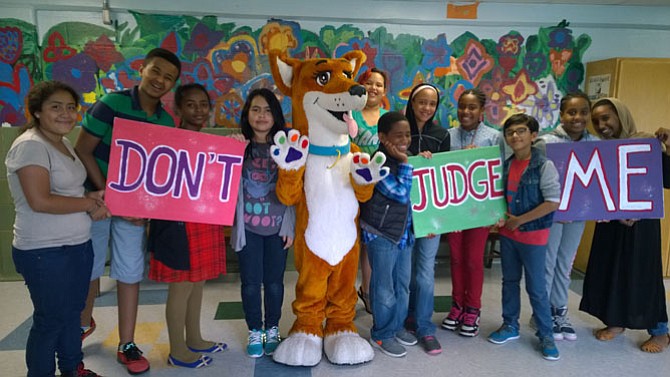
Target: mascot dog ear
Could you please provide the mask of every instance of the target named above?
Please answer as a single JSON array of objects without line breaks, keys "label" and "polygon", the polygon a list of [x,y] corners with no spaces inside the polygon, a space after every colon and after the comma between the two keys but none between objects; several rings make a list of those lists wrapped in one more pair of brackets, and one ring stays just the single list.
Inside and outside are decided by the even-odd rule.
[{"label": "mascot dog ear", "polygon": [[[294,75],[294,72],[299,72],[301,66],[304,61],[288,57],[285,52],[277,50],[272,50],[269,55],[271,72],[273,77],[278,78],[280,76],[281,80],[275,80],[278,88],[284,95],[291,97],[293,94],[292,88],[294,87],[293,80],[298,78],[298,75]],[[340,59],[348,61],[351,66],[352,78],[359,70],[364,62],[366,57],[364,53],[358,50],[353,50],[344,54]]]}]

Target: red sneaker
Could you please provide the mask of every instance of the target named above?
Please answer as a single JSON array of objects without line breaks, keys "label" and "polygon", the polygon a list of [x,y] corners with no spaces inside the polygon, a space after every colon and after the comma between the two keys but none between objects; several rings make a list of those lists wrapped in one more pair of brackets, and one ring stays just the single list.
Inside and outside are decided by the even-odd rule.
[{"label": "red sneaker", "polygon": [[85,369],[84,364],[82,361],[78,366],[76,371],[62,373],[60,377],[101,377],[101,376],[94,372],[88,369]]},{"label": "red sneaker", "polygon": [[92,317],[91,320],[89,327],[85,329],[82,326],[81,335],[81,340],[83,341],[95,331],[96,327],[96,323]]},{"label": "red sneaker", "polygon": [[134,375],[144,373],[150,369],[150,365],[147,359],[142,356],[142,351],[138,348],[134,342],[130,342],[118,347],[117,358],[118,362],[126,366],[128,373]]}]

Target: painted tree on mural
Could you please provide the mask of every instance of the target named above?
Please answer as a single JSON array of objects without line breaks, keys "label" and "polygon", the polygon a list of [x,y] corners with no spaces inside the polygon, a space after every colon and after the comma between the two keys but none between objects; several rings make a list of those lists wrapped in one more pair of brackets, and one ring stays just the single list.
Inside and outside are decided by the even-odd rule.
[{"label": "painted tree on mural", "polygon": [[[46,79],[56,79],[69,83],[82,94],[82,105],[84,110],[105,93],[131,87],[139,82],[138,69],[146,52],[158,45],[171,50],[183,61],[182,83],[199,82],[206,86],[215,102],[213,125],[219,127],[236,127],[246,94],[255,87],[275,88],[269,70],[267,54],[272,49],[287,50],[292,56],[302,58],[339,56],[352,49],[362,50],[368,57],[362,71],[374,66],[389,72],[388,106],[395,109],[404,109],[411,88],[419,82],[430,82],[438,86],[443,94],[436,119],[445,127],[457,126],[455,103],[461,91],[478,86],[488,95],[485,123],[498,128],[510,114],[522,111],[536,116],[544,129],[554,128],[559,123],[558,106],[563,94],[578,89],[584,78],[583,54],[592,42],[588,35],[573,36],[571,30],[564,25],[540,28],[537,34],[524,37],[514,30],[496,40],[482,39],[468,32],[448,43],[445,33],[430,39],[408,34],[391,35],[383,26],[367,33],[352,25],[324,26],[317,32],[302,29],[299,23],[272,19],[259,29],[233,23],[220,23],[215,16],[202,17],[154,15],[131,12],[137,26],[133,27],[126,21],[113,29],[80,22],[62,22],[46,32],[39,44],[35,25],[12,19],[0,19],[0,121],[16,125],[25,123],[24,97],[34,82]],[[286,113],[290,114],[290,99],[280,97]],[[169,105],[172,101],[171,93],[164,101]]]}]

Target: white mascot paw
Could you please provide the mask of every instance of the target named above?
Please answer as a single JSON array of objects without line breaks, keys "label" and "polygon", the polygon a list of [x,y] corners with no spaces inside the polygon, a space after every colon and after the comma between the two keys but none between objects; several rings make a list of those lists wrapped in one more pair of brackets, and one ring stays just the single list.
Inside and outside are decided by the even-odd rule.
[{"label": "white mascot paw", "polygon": [[387,176],[389,172],[389,167],[382,167],[386,160],[386,156],[381,152],[376,153],[372,158],[366,153],[357,152],[353,154],[351,161],[350,171],[356,183],[360,185],[366,185],[373,184],[381,180]]},{"label": "white mascot paw", "polygon": [[324,340],[324,350],[327,357],[331,363],[341,365],[348,365],[359,364],[371,361],[374,357],[374,351],[369,343],[357,333],[351,332],[342,332],[326,336]]},{"label": "white mascot paw", "polygon": [[286,170],[297,170],[305,165],[308,153],[309,143],[307,136],[301,136],[299,131],[295,130],[291,130],[287,133],[282,130],[276,133],[274,137],[274,144],[271,148],[271,156],[280,168]]},{"label": "white mascot paw", "polygon": [[315,366],[321,361],[323,351],[322,348],[323,339],[315,335],[303,333],[294,333],[281,342],[273,354],[273,360],[279,363],[292,366]]}]

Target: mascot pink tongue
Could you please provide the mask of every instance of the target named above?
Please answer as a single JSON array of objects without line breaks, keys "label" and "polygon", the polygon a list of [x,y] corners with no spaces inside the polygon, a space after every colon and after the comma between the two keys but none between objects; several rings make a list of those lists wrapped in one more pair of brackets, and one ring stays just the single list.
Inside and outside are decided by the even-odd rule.
[{"label": "mascot pink tongue", "polygon": [[344,120],[347,125],[349,134],[351,138],[353,138],[357,135],[358,131],[358,126],[355,120],[351,117],[350,117],[349,113],[345,113],[343,117]]},{"label": "mascot pink tongue", "polygon": [[287,338],[283,339],[273,354],[273,361],[292,366],[315,366],[320,362],[324,354],[333,365],[350,365],[366,363],[374,359],[374,350],[368,341],[359,335],[355,322],[357,297],[355,289],[359,255],[358,224],[359,203],[370,199],[374,191],[375,184],[386,176],[388,168],[383,166],[385,158],[361,158],[359,147],[349,141],[346,131],[352,136],[357,134],[357,123],[352,119],[351,111],[362,109],[366,102],[366,89],[354,80],[366,57],[363,52],[356,50],[349,51],[339,58],[318,58],[302,60],[289,57],[285,52],[273,50],[269,55],[269,62],[275,84],[284,95],[291,97],[293,129],[287,132],[279,131],[275,136],[271,154],[279,169],[276,188],[277,198],[286,205],[294,206],[296,213],[296,234],[293,251],[298,278],[295,285],[295,299],[292,305],[295,320]]}]

